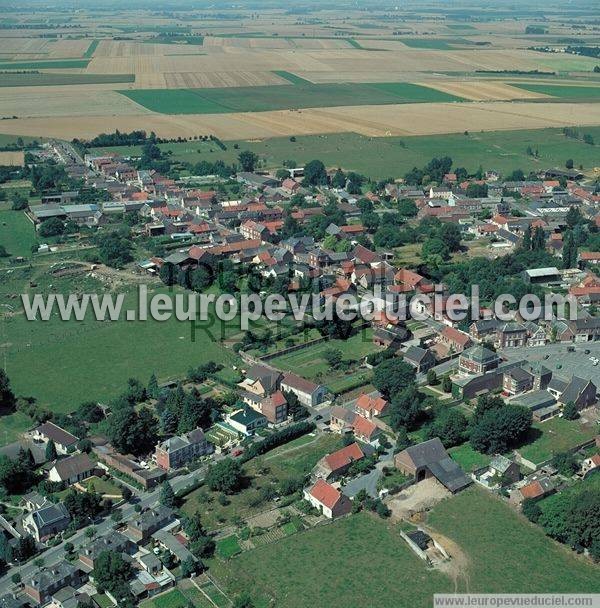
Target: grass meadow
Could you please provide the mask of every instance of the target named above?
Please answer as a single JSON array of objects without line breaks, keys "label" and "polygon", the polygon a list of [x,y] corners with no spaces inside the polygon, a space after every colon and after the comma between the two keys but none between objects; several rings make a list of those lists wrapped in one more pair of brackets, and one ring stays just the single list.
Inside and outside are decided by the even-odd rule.
[{"label": "grass meadow", "polygon": [[[373,138],[351,133],[303,136],[297,136],[292,141],[287,137],[248,141],[236,140],[226,142],[227,150],[222,150],[212,142],[195,141],[159,145],[163,151],[171,151],[173,159],[194,163],[204,159],[213,162],[220,159],[228,163],[236,162],[240,150],[248,149],[258,154],[266,168],[281,167],[283,160],[292,159],[300,165],[316,158],[320,159],[329,167],[337,166],[356,171],[376,179],[400,176],[416,166],[423,166],[432,159],[448,152],[456,165],[474,173],[480,165],[506,174],[518,168],[528,171],[564,165],[566,159],[572,158],[576,166],[593,167],[598,164],[597,147],[586,144],[580,139],[571,139],[564,136],[561,129],[540,129],[486,132],[471,132],[464,134]],[[126,155],[141,155],[141,147],[94,148],[94,153],[117,152]],[[600,127],[582,127],[581,132],[592,134],[596,141],[600,141]],[[528,147],[539,152],[538,158],[527,154]]]},{"label": "grass meadow", "polygon": [[[427,524],[456,543],[466,559],[466,571],[463,575],[468,583],[468,592],[475,593],[598,593],[600,589],[600,566],[595,566],[545,535],[542,530],[515,512],[501,499],[478,487],[473,487],[437,505],[430,513]],[[461,591],[466,591],[464,580]]]},{"label": "grass meadow", "polygon": [[211,560],[211,572],[230,594],[248,590],[253,594],[256,606],[276,605],[280,608],[303,608],[308,605],[317,608],[345,608],[350,605],[377,608],[396,606],[426,607],[431,605],[433,592],[451,592],[454,586],[447,576],[435,570],[428,570],[400,536],[400,527],[370,514],[360,513],[308,531],[292,535],[272,544],[262,546],[233,558],[227,562]]},{"label": "grass meadow", "polygon": [[58,73],[43,72],[41,73],[8,73],[2,74],[2,87],[44,86],[77,85],[115,83],[130,83],[135,82],[135,74],[86,74]]},{"label": "grass meadow", "polygon": [[513,82],[512,85],[522,89],[566,100],[589,101],[596,101],[600,99],[600,86],[586,86],[559,84],[550,84],[542,83],[538,84],[522,83]]}]

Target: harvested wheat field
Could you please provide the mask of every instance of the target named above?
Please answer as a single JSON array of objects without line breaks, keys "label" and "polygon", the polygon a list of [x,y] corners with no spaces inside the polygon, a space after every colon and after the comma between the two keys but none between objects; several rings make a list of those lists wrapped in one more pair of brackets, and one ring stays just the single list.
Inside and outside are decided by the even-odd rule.
[{"label": "harvested wheat field", "polygon": [[74,112],[69,116],[36,117],[3,121],[3,131],[7,134],[71,138],[78,137],[91,138],[103,132],[138,129],[153,130],[162,138],[188,137],[192,134],[214,134],[222,139],[246,139],[309,134],[344,132],[354,132],[368,136],[443,134],[477,130],[488,131],[583,125],[600,125],[600,104],[588,103],[514,103],[497,102],[403,104],[397,105],[340,107],[307,109],[299,111],[285,110],[253,113],[164,115],[149,112],[132,102],[127,108],[128,116],[118,116],[124,111],[108,112],[105,106],[103,115],[84,115]]},{"label": "harvested wheat field", "polygon": [[423,86],[427,86],[443,92],[475,101],[523,99],[548,98],[548,95],[533,92],[518,88],[502,82],[494,81],[445,81],[441,82],[437,81],[429,81],[417,83]]},{"label": "harvested wheat field", "polygon": [[[75,87],[25,87],[0,89],[0,116],[26,118],[62,116],[103,116],[108,117],[120,115],[126,116],[135,114],[140,115],[149,112],[115,91],[92,89],[87,85]],[[32,89],[38,89],[38,95],[32,95]]]},{"label": "harvested wheat field", "polygon": [[233,87],[246,87],[276,85],[288,85],[291,83],[271,72],[204,72],[200,73],[186,72],[180,72],[178,73],[164,73],[166,88],[210,88]]},{"label": "harvested wheat field", "polygon": [[0,151],[0,166],[24,166],[24,151]]}]

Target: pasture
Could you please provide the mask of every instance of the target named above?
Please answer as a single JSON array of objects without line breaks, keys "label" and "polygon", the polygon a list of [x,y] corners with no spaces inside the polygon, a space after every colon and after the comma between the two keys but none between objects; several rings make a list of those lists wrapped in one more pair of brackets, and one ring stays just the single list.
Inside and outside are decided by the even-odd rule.
[{"label": "pasture", "polygon": [[[333,523],[289,536],[273,544],[265,545],[244,553],[226,562],[211,560],[211,573],[231,594],[249,590],[258,606],[267,606],[269,601],[282,608],[302,608],[306,606],[344,608],[349,605],[382,608],[393,606],[411,606],[424,608],[431,605],[433,592],[452,592],[453,584],[447,576],[436,570],[428,570],[400,536],[398,526],[367,513],[360,513]],[[369,555],[368,559],[355,557]]]},{"label": "pasture", "polygon": [[[536,170],[545,166],[562,166],[567,158],[572,158],[577,166],[581,163],[586,169],[597,165],[596,147],[585,144],[582,140],[566,138],[559,129],[477,132],[443,135],[399,137],[368,137],[353,133],[299,136],[292,142],[286,137],[246,141],[238,139],[226,142],[227,150],[222,150],[210,142],[195,141],[160,145],[161,150],[172,153],[172,159],[194,163],[203,160],[215,161],[220,159],[228,163],[236,162],[240,150],[248,149],[258,154],[267,168],[281,167],[284,160],[291,159],[300,164],[319,158],[329,167],[340,166],[347,170],[354,170],[377,179],[402,176],[414,166],[423,166],[442,151],[448,151],[456,166],[464,166],[470,171],[476,171],[480,164],[504,173],[520,168],[525,171]],[[141,155],[141,147],[93,148],[94,153],[116,152],[125,155]],[[596,141],[600,141],[600,127],[590,127],[581,130],[592,135]],[[539,159],[527,154],[528,146],[539,151]]]},{"label": "pasture", "polygon": [[577,593],[584,592],[591,593],[600,591],[600,567],[577,555],[567,547],[560,545],[546,536],[542,530],[515,512],[501,499],[478,487],[472,487],[436,505],[428,516],[427,523],[432,529],[451,540],[450,553],[454,553],[461,571],[458,578],[459,591],[475,593]]}]

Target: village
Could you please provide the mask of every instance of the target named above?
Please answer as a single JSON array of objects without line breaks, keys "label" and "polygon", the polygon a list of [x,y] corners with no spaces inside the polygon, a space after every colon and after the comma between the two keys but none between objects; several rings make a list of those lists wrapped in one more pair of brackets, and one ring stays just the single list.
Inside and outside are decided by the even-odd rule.
[{"label": "village", "polygon": [[[259,172],[253,165],[226,178],[210,175],[176,181],[120,155],[81,154],[72,143],[53,141],[31,152],[31,162],[63,167],[69,177],[82,183],[81,190],[47,191],[23,210],[39,234],[34,259],[65,250],[72,258],[85,249],[86,238],[124,224],[149,255],[111,266],[111,260],[59,264],[59,269],[103,277],[108,291],[111,277],[198,291],[236,286],[258,293],[316,293],[323,306],[348,294],[367,296],[377,288],[396,305],[378,312],[370,322],[315,322],[309,310],[304,321],[265,325],[220,340],[232,358],[229,363],[188,361],[188,375],[148,383],[130,380],[122,397],[107,403],[99,401],[59,418],[49,415],[0,451],[24,476],[3,499],[1,555],[6,563],[0,606],[130,606],[167,593],[179,593],[197,606],[242,606],[212,574],[212,559],[230,560],[241,554],[364,511],[402,526],[402,538],[428,569],[445,569],[455,549],[425,526],[423,516],[437,504],[478,488],[537,523],[545,500],[557,495],[576,496],[600,468],[598,389],[600,352],[598,245],[586,246],[600,229],[600,195],[578,170],[549,168],[521,179],[508,179],[491,170],[472,177],[455,173],[444,159],[434,159],[427,169],[441,174],[435,185],[406,184],[406,179],[380,183],[367,191],[356,185],[364,179],[314,160],[302,167]],[[492,264],[520,255],[553,263],[507,271],[522,289],[573,295],[579,308],[576,321],[556,312],[534,322],[518,311],[510,323],[489,314],[481,320],[454,321],[451,300],[442,297],[442,311],[423,306],[424,320],[411,319],[404,297],[431,294],[440,283],[446,296],[459,284],[458,273],[442,275],[443,263],[462,264],[474,274],[479,257]],[[589,559],[598,559],[598,546],[582,540],[569,543]],[[402,263],[408,242],[423,242],[418,260]],[[487,314],[494,290],[488,289],[481,300]],[[84,191],[96,201],[80,203]],[[241,152],[239,161],[258,163]]]}]

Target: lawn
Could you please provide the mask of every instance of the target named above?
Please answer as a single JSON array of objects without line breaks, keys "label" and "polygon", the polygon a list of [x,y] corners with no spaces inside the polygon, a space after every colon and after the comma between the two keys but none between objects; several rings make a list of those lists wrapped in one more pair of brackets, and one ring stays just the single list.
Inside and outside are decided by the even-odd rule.
[{"label": "lawn", "polygon": [[4,415],[0,417],[0,445],[5,445],[13,442],[19,439],[20,434],[28,430],[34,426],[33,421],[26,415],[20,412],[16,412],[8,415]]},{"label": "lawn", "polygon": [[[316,158],[320,159],[329,167],[339,167],[360,172],[375,179],[402,176],[416,166],[423,166],[440,154],[440,150],[450,150],[455,166],[462,166],[474,173],[480,165],[506,174],[519,168],[526,172],[550,166],[563,166],[566,158],[572,158],[576,166],[593,167],[597,165],[597,149],[579,140],[565,137],[560,129],[537,129],[440,135],[373,138],[351,133],[297,136],[293,142],[287,137],[250,141],[245,140],[226,142],[227,150],[222,150],[210,142],[186,142],[159,145],[162,150],[172,152],[172,159],[194,163],[204,160],[212,162],[219,160],[229,163],[236,162],[240,150],[248,149],[259,155],[266,168],[281,167],[284,160],[292,159],[300,165]],[[141,155],[141,147],[93,148],[90,153],[116,152],[126,155]],[[408,263],[419,254],[413,245],[399,251],[404,262]],[[586,127],[581,130],[592,135],[596,141],[600,141],[600,127]],[[538,150],[540,157],[535,158],[527,154],[527,148]],[[279,86],[279,90],[291,87]]]},{"label": "lawn", "polygon": [[[467,563],[468,591],[473,593],[600,593],[600,568],[577,556],[567,548],[556,543],[544,535],[541,529],[525,520],[500,499],[478,487],[471,488],[439,504],[431,511],[428,522],[434,529],[454,541],[464,553]],[[465,591],[464,579],[459,584],[458,592]]]},{"label": "lawn", "polygon": [[464,471],[468,473],[476,469],[487,466],[491,460],[490,456],[478,452],[473,449],[468,442],[460,446],[453,447],[448,450],[450,455],[461,467]]},{"label": "lawn", "polygon": [[211,573],[231,595],[245,590],[252,594],[257,604],[266,605],[268,599],[273,598],[273,604],[281,608],[303,608],[308,605],[317,608],[345,608],[349,606],[368,606],[372,608],[388,608],[392,606],[430,607],[433,592],[450,592],[454,588],[449,578],[435,570],[427,570],[423,562],[412,552],[401,538],[397,526],[369,514],[361,513],[309,531],[291,535],[278,542],[245,552],[229,561],[211,563]]},{"label": "lawn", "polygon": [[121,496],[121,489],[114,484],[110,481],[104,478],[100,478],[96,476],[94,476],[85,480],[82,484],[85,488],[89,490],[90,485],[93,485],[95,492],[96,492],[102,495]]},{"label": "lawn", "polygon": [[333,349],[342,351],[343,360],[351,360],[355,361],[379,349],[372,341],[372,332],[369,330],[365,332],[360,332],[352,336],[347,340],[329,340],[288,354],[273,358],[270,363],[283,370],[291,370],[304,377],[314,379],[319,375],[325,378],[337,379],[343,376],[342,372],[330,370],[329,365],[323,357],[326,351]]},{"label": "lawn", "polygon": [[594,429],[586,429],[577,421],[570,421],[557,417],[540,423],[533,423],[531,435],[532,442],[522,447],[518,451],[525,458],[535,464],[539,464],[550,459],[556,454],[570,449],[583,442],[592,438],[597,434]]},{"label": "lawn", "polygon": [[188,604],[188,600],[179,589],[174,589],[170,591],[156,596],[151,599],[144,601],[140,604],[140,608],[187,608]]},{"label": "lawn", "polygon": [[345,84],[315,84],[295,82],[292,86],[275,85],[271,86],[201,89],[139,89],[118,91],[135,102],[153,111],[166,114],[188,114],[250,112],[315,107],[351,106],[370,104],[374,105],[422,102],[442,102],[459,101],[459,98],[431,88],[409,83]]},{"label": "lawn", "polygon": [[131,83],[135,81],[135,74],[87,74],[55,73],[43,72],[41,73],[8,73],[2,74],[2,87],[43,86],[76,85],[114,83]]},{"label": "lawn", "polygon": [[571,100],[594,101],[600,99],[600,86],[584,86],[553,84],[548,84],[542,83],[538,84],[522,83],[514,82],[510,84],[519,88],[530,91],[547,95],[558,98]]},{"label": "lawn", "polygon": [[61,69],[82,68],[86,68],[91,60],[88,59],[70,59],[66,60],[42,60],[28,61],[0,62],[0,70],[28,70],[51,69]]},{"label": "lawn", "polygon": [[240,553],[241,553],[242,549],[241,549],[237,535],[232,535],[219,540],[216,544],[216,551],[218,555],[224,559],[228,559]]},{"label": "lawn", "polygon": [[31,247],[36,241],[36,233],[33,225],[23,212],[8,210],[0,210],[0,245],[4,246],[8,253],[12,256],[18,256],[31,257]]}]

